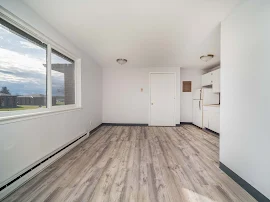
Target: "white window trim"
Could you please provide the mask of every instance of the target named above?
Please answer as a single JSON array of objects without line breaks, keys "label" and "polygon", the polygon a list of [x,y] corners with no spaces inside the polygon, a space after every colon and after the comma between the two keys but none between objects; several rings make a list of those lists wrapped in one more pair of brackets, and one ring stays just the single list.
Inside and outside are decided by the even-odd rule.
[{"label": "white window trim", "polygon": [[8,124],[10,123],[23,121],[33,119],[40,118],[46,116],[64,113],[72,111],[77,111],[83,109],[80,107],[74,107],[74,105],[67,105],[66,107],[62,106],[58,108],[50,109],[46,108],[42,109],[24,110],[26,113],[10,115],[11,116],[1,117],[0,120],[0,125]]},{"label": "white window trim", "polygon": [[52,53],[51,49],[51,45],[49,43],[47,46],[47,60],[46,64],[47,68],[46,71],[47,69],[46,75],[47,73],[46,79],[47,79],[46,83],[47,81],[47,87],[46,85],[47,91],[47,95],[46,99],[47,107],[49,110],[52,106],[52,83],[51,74],[52,76],[51,71],[51,53]]},{"label": "white window trim", "polygon": [[[0,116],[0,125],[15,122],[27,120],[35,118],[39,118],[45,116],[67,112],[78,110],[82,109],[81,102],[81,59],[74,54],[73,54],[63,47],[54,41],[37,30],[27,23],[20,19],[10,12],[1,6],[0,7],[0,17],[2,18],[11,24],[22,30],[32,36],[41,41],[47,45],[47,73],[48,77],[47,84],[47,108],[33,109],[30,110],[12,111],[7,112],[3,111],[0,113],[7,116]],[[52,92],[51,85],[52,87],[51,74],[51,50],[54,49],[60,52],[75,61],[75,104],[70,105],[56,106],[52,106]]]}]

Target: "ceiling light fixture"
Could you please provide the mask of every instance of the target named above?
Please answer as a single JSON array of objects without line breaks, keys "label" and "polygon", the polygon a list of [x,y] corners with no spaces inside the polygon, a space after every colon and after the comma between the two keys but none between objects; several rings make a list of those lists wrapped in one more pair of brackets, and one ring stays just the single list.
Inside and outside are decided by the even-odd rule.
[{"label": "ceiling light fixture", "polygon": [[120,58],[116,60],[119,64],[123,65],[123,64],[127,63],[127,59],[124,59]]},{"label": "ceiling light fixture", "polygon": [[209,55],[204,55],[200,57],[201,60],[205,62],[207,62],[213,58],[215,56],[212,54],[207,54]]}]

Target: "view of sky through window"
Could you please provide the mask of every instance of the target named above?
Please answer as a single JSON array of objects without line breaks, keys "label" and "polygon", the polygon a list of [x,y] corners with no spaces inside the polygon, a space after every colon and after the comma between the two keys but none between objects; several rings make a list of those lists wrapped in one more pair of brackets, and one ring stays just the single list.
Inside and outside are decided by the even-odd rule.
[{"label": "view of sky through window", "polygon": [[[51,61],[51,66],[52,72],[51,70],[52,82],[52,104],[53,106],[60,105],[75,104],[75,89],[74,66],[74,62],[70,61],[67,59],[62,55],[56,52],[52,48]],[[61,61],[61,63],[58,62]]]},{"label": "view of sky through window", "polygon": [[[11,25],[4,26],[5,22],[0,25],[0,112],[19,110],[43,108],[47,106],[47,66],[46,62],[47,58],[47,47],[21,31],[14,31],[16,28],[9,28]],[[51,65],[52,69],[51,73],[52,89],[52,105],[62,105],[75,104],[75,94],[74,61],[70,59],[53,49],[52,48],[51,59]]]},{"label": "view of sky through window", "polygon": [[0,25],[0,89],[4,86],[7,87],[12,95],[44,94],[46,94],[46,65],[46,49],[42,48],[35,44],[10,31],[2,25]]},{"label": "view of sky through window", "polygon": [[[4,26],[0,24],[0,89],[3,87],[7,87],[12,95],[46,94],[46,49],[37,45],[31,41],[18,35],[10,30]],[[53,86],[55,86],[54,90],[62,88],[64,78],[62,73],[54,71],[52,80],[54,81]],[[64,64],[68,62],[60,57],[52,56],[55,63]],[[53,91],[53,95],[64,95],[57,91]]]}]

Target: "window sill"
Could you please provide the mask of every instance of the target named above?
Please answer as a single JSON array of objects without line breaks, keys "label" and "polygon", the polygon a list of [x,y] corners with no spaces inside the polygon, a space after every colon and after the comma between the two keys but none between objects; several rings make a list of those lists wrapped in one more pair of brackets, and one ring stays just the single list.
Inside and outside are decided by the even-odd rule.
[{"label": "window sill", "polygon": [[6,116],[4,117],[0,117],[0,125],[23,121],[33,119],[40,118],[46,116],[54,115],[58,114],[65,113],[73,111],[78,111],[82,109],[82,107],[66,106],[62,106],[64,107],[52,107],[51,109],[33,110],[29,110],[25,113],[13,115]]}]

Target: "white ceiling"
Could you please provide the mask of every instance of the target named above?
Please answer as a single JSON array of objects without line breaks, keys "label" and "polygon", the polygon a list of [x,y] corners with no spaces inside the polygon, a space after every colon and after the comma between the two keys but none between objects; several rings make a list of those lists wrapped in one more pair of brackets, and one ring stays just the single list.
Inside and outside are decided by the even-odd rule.
[{"label": "white ceiling", "polygon": [[[120,66],[114,61],[118,58],[125,58],[129,60],[126,66],[135,67],[162,66],[167,67],[169,66],[191,68],[206,68],[219,64],[220,58],[220,23],[241,0],[113,0],[24,0],[24,2],[30,6],[54,27],[68,38],[80,48],[86,51],[92,57],[103,67],[107,67]],[[199,57],[204,54],[214,54],[215,58],[206,63],[200,60]]]}]

